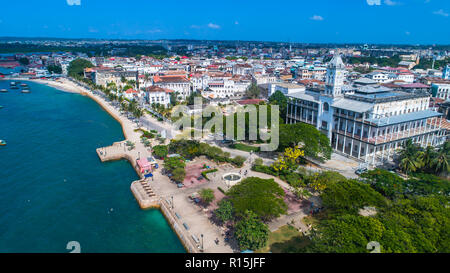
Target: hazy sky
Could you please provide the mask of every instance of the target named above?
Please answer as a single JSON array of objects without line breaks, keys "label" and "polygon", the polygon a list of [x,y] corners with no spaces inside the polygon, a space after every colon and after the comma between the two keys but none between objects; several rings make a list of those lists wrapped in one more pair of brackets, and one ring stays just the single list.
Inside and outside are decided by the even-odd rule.
[{"label": "hazy sky", "polygon": [[283,0],[241,0],[237,1],[197,0],[188,1],[168,0],[47,0],[18,0],[10,1],[2,0],[0,14],[0,36],[52,37],[73,38],[172,39],[205,39],[310,42],[331,42],[437,44],[450,44],[450,0]]}]

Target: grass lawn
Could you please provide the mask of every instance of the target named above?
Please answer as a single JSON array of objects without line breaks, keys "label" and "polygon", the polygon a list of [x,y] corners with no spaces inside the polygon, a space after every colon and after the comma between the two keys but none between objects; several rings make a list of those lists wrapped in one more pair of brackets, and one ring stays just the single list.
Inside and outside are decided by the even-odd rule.
[{"label": "grass lawn", "polygon": [[289,225],[286,225],[281,227],[277,230],[269,234],[269,238],[266,247],[265,247],[254,252],[259,253],[265,253],[269,252],[276,253],[295,253],[302,252],[301,249],[309,244],[309,240],[301,233],[295,228]]},{"label": "grass lawn", "polygon": [[240,143],[234,143],[229,146],[229,148],[241,150],[247,152],[255,152],[259,151],[259,147],[255,147],[253,146],[247,145]]}]

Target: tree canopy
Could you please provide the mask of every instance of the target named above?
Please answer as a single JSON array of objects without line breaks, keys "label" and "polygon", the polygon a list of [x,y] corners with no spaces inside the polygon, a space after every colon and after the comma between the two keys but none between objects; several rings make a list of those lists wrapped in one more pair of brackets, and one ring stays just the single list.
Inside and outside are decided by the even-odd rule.
[{"label": "tree canopy", "polygon": [[236,212],[239,216],[243,216],[247,210],[251,210],[259,217],[263,220],[269,220],[277,217],[287,212],[287,206],[284,201],[285,191],[272,179],[263,179],[255,177],[250,177],[243,180],[238,184],[231,187],[227,194],[231,201]]},{"label": "tree canopy", "polygon": [[245,96],[249,98],[258,98],[260,95],[260,90],[256,83],[252,83],[247,89],[245,92]]},{"label": "tree canopy", "polygon": [[286,117],[287,105],[288,104],[286,96],[280,91],[275,91],[269,98],[269,103],[274,105],[278,105],[279,106],[280,114],[280,123],[284,123],[281,121],[285,120]]},{"label": "tree canopy", "polygon": [[261,248],[265,246],[267,242],[269,234],[269,230],[267,226],[262,222],[254,212],[248,210],[245,211],[242,219],[236,224],[235,229],[235,237],[239,244],[240,250],[248,250],[246,249],[256,250]]},{"label": "tree canopy", "polygon": [[300,122],[293,124],[281,124],[279,134],[279,145],[278,150],[281,151],[288,147],[293,147],[299,145],[305,151],[305,156],[313,158],[322,161],[330,159],[332,151],[332,149],[330,145],[330,141],[326,135],[322,133],[313,126],[305,123]]},{"label": "tree canopy", "polygon": [[77,78],[83,77],[84,73],[84,69],[89,67],[93,67],[93,64],[89,61],[85,59],[78,58],[70,62],[68,69],[68,75],[72,77]]}]

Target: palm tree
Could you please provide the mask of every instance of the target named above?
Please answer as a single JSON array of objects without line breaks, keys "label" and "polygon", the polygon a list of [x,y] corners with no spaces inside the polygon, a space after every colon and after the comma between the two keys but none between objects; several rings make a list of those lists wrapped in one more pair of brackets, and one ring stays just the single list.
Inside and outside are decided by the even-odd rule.
[{"label": "palm tree", "polygon": [[407,140],[403,146],[403,149],[400,154],[400,162],[399,166],[407,175],[411,172],[415,172],[423,166],[424,151],[421,151],[420,147],[412,143],[412,140]]},{"label": "palm tree", "polygon": [[447,174],[446,173],[450,172],[450,167],[448,158],[449,154],[446,150],[445,148],[441,148],[434,160],[433,159],[434,171],[435,169],[436,173],[442,174],[441,173]]},{"label": "palm tree", "polygon": [[430,170],[432,169],[434,164],[433,162],[436,157],[436,153],[434,147],[432,146],[428,146],[425,150],[422,155],[421,160],[425,169]]}]

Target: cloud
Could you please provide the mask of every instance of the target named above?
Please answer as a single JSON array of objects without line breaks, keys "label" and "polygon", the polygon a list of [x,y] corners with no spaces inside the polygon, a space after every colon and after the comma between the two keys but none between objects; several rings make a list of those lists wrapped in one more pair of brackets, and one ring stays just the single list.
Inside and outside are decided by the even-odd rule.
[{"label": "cloud", "polygon": [[98,29],[92,28],[94,27],[89,27],[88,30],[88,32],[93,33],[98,33],[99,32]]},{"label": "cloud", "polygon": [[239,22],[237,21],[236,20],[234,24],[236,25],[239,25]]},{"label": "cloud", "polygon": [[391,0],[385,0],[384,3],[385,4],[389,6],[392,6],[399,5],[399,3]]},{"label": "cloud", "polygon": [[160,33],[163,31],[160,29],[154,29],[150,30],[147,30],[147,33],[151,34],[156,33]]},{"label": "cloud", "polygon": [[411,32],[407,31],[404,33],[409,36],[411,34],[409,33]]},{"label": "cloud", "polygon": [[377,6],[381,5],[381,0],[366,0],[367,4],[371,6],[375,5],[379,5]]},{"label": "cloud", "polygon": [[447,13],[442,9],[439,10],[434,12],[433,13],[433,14],[442,16],[447,17],[450,15]]},{"label": "cloud", "polygon": [[319,15],[315,15],[310,18],[311,20],[320,21],[324,20],[325,19],[321,16]]},{"label": "cloud", "polygon": [[77,6],[81,5],[81,0],[66,0],[67,4],[71,6],[75,5],[79,5]]},{"label": "cloud", "polygon": [[216,24],[210,23],[208,25],[209,28],[216,29],[220,29],[220,26]]},{"label": "cloud", "polygon": [[201,27],[197,25],[191,25],[190,28],[196,29],[200,29]]}]

